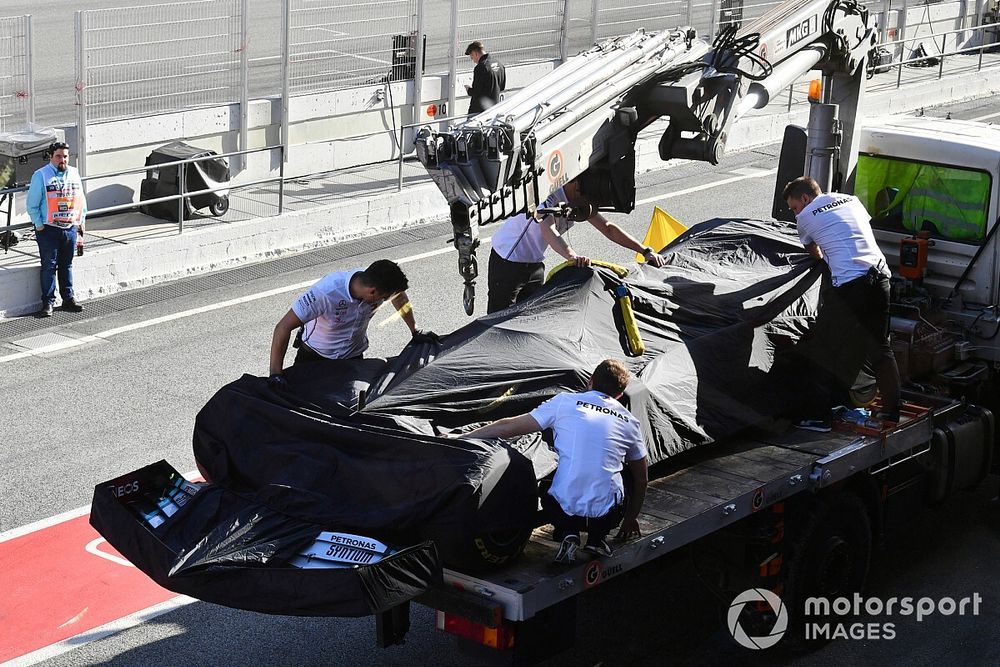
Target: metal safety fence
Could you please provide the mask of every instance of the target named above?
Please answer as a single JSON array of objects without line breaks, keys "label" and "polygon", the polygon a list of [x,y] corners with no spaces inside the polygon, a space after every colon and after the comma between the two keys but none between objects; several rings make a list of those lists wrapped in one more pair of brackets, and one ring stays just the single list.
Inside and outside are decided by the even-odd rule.
[{"label": "metal safety fence", "polygon": [[34,121],[34,98],[32,68],[32,16],[0,18],[0,131],[8,131],[18,129]]},{"label": "metal safety fence", "polygon": [[[279,215],[284,212],[284,146],[277,145],[176,160],[81,177],[84,184],[97,180],[104,182],[119,177],[140,173],[166,179],[176,191],[162,196],[141,197],[140,201],[88,209],[87,219],[137,210],[151,216],[150,207],[166,204],[174,209],[178,233],[183,233],[185,226],[202,226],[219,220],[230,222]],[[228,158],[243,159],[248,155],[268,153],[277,167],[277,174],[260,178],[217,183],[204,187],[190,187],[202,179],[190,179],[187,172],[201,162],[224,160]],[[9,249],[11,232],[33,233],[34,227],[31,222],[12,223],[13,197],[28,192],[28,185],[0,189],[0,246],[5,251]],[[195,214],[196,203],[209,197],[213,200],[210,216]]]},{"label": "metal safety fence", "polygon": [[240,0],[197,0],[193,1],[140,7],[77,11],[78,101],[87,109],[87,119],[93,121],[149,115],[193,107],[226,104],[239,101],[243,74],[241,64],[246,51],[245,3]]}]

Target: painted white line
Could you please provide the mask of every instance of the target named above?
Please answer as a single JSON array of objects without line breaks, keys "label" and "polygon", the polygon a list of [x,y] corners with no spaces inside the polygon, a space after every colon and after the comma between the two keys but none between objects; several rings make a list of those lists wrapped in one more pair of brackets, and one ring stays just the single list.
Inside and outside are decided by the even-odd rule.
[{"label": "painted white line", "polygon": [[[304,289],[312,285],[316,281],[309,281],[274,289],[164,316],[119,327],[76,339],[63,341],[29,351],[15,353],[0,357],[0,364],[72,348],[100,340],[105,340],[114,336],[232,306],[247,303],[292,291]],[[756,178],[772,175],[778,170],[777,169],[761,170],[643,199],[635,203],[640,205],[672,198],[751,178]],[[452,251],[447,247],[395,260],[397,264],[404,264]],[[490,242],[491,238],[485,238],[480,241],[484,244]]]},{"label": "painted white line", "polygon": [[1000,117],[1000,111],[969,119],[972,121],[980,121],[989,119],[997,117]]},{"label": "painted white line", "polygon": [[676,197],[748,179],[749,178],[757,178],[776,174],[777,168],[766,170],[760,170],[754,173],[750,173],[704,184],[685,189],[663,194],[637,201],[636,205],[645,204]]},{"label": "painted white line", "polygon": [[27,667],[63,654],[87,644],[104,639],[109,636],[138,625],[197,601],[193,598],[181,595],[164,602],[110,622],[106,624],[79,634],[75,636],[3,663],[0,667]]},{"label": "painted white line", "polygon": [[0,543],[8,541],[79,517],[88,514],[91,508],[90,504],[64,512],[48,518],[39,520],[32,523],[9,530],[0,534]]},{"label": "painted white line", "polygon": [[[91,504],[66,511],[48,518],[43,519],[0,533],[0,543],[8,541],[79,517],[88,514],[91,509]],[[201,473],[197,470],[193,470],[182,474],[185,479],[200,479]]]},{"label": "painted white line", "polygon": [[87,552],[104,559],[126,567],[135,568],[135,565],[123,558],[100,550],[97,546],[102,543],[106,543],[106,539],[102,537],[99,537],[85,545],[85,549]]}]

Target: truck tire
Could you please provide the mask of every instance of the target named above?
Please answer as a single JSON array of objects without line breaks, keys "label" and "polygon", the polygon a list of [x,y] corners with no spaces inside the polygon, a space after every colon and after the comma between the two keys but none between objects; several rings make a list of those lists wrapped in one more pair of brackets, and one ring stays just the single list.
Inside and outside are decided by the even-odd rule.
[{"label": "truck tire", "polygon": [[796,523],[785,558],[786,563],[783,599],[789,610],[789,627],[782,644],[790,648],[815,648],[827,640],[806,636],[806,623],[834,623],[847,622],[849,618],[833,614],[829,617],[805,615],[806,600],[810,598],[824,598],[831,601],[840,597],[853,598],[854,593],[862,590],[868,571],[872,546],[872,523],[866,507],[862,500],[854,494],[843,492],[825,498],[820,497],[806,506],[799,506],[805,512]]}]

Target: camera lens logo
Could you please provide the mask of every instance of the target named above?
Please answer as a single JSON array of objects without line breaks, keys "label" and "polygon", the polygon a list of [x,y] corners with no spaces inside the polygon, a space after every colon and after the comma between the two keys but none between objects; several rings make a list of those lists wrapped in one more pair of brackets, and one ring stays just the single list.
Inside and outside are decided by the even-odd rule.
[{"label": "camera lens logo", "polygon": [[[753,588],[740,593],[733,601],[728,611],[727,618],[728,629],[737,643],[748,649],[767,649],[777,644],[783,636],[788,626],[788,614],[787,609],[779,596],[769,590],[761,588]],[[740,623],[740,615],[747,603],[767,603],[776,616],[775,623],[769,634],[762,636],[749,636]]]}]

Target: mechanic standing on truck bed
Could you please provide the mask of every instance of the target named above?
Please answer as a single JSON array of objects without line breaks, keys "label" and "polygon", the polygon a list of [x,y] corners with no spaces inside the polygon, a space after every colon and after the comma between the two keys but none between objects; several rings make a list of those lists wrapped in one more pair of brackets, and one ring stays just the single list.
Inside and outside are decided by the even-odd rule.
[{"label": "mechanic standing on truck bed", "polygon": [[[630,379],[628,369],[618,360],[606,359],[596,367],[584,392],[567,392],[556,395],[529,413],[503,419],[455,437],[468,438],[512,437],[551,428],[559,461],[550,489],[541,497],[545,516],[554,525],[554,537],[562,542],[554,561],[561,563],[572,563],[579,548],[581,530],[589,533],[585,550],[597,555],[610,556],[613,552],[604,537],[621,522],[618,538],[627,539],[640,534],[637,518],[643,503],[648,479],[648,460],[638,421],[619,401]],[[633,481],[632,492],[625,507],[622,478],[623,460],[627,463]]]},{"label": "mechanic standing on truck bed", "polygon": [[[830,352],[831,360],[817,369],[819,375],[815,390],[807,393],[810,403],[805,418],[796,424],[799,428],[825,432],[831,430],[830,409],[834,404],[830,393],[833,387],[840,385],[832,369],[842,369],[852,377],[843,379],[850,383],[861,369],[860,360],[866,358],[874,370],[878,388],[882,397],[883,409],[879,416],[886,421],[899,422],[899,372],[889,341],[890,272],[885,258],[877,244],[870,223],[871,217],[856,196],[837,193],[824,194],[816,181],[809,177],[800,177],[788,183],[783,190],[783,198],[796,217],[800,240],[810,254],[828,263],[833,288],[824,293],[815,328],[824,343],[822,350]],[[831,361],[837,349],[848,354],[841,358],[859,361],[842,366]]]}]

